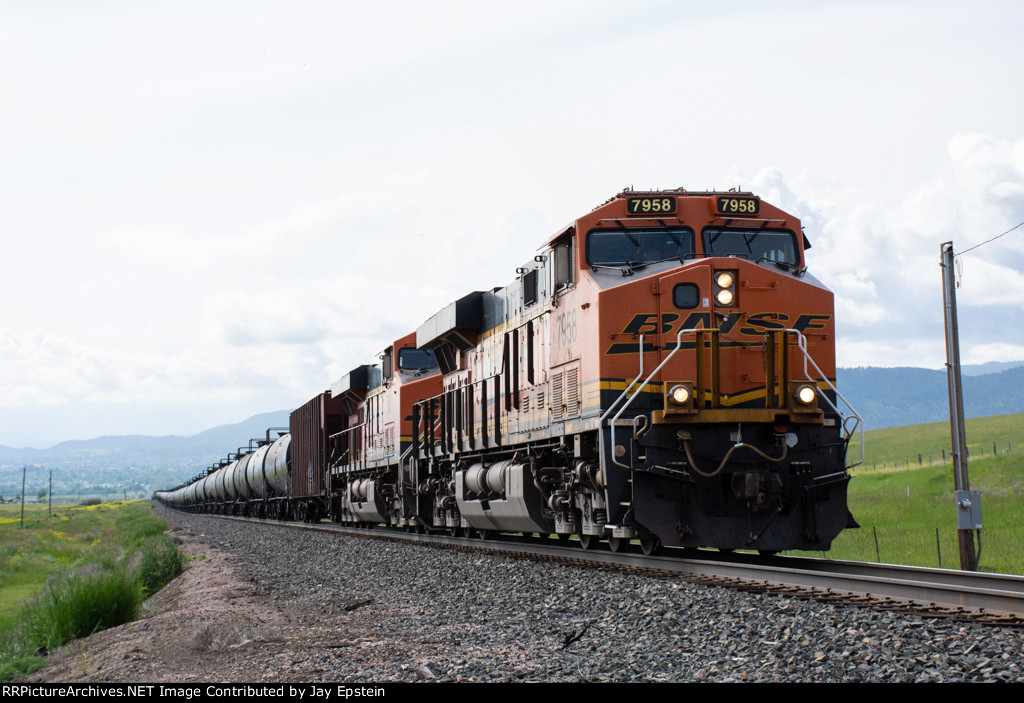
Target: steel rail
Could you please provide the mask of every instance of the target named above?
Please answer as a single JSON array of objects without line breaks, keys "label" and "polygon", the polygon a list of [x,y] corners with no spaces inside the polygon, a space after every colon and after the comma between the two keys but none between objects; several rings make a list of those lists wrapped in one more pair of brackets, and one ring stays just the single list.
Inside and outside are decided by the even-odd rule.
[{"label": "steel rail", "polygon": [[[484,541],[484,547],[494,551],[521,552],[525,550],[611,566],[653,570],[693,577],[735,579],[753,584],[812,589],[834,594],[842,593],[871,598],[902,600],[920,604],[1013,618],[1024,618],[1024,577],[1020,576],[894,565],[794,557],[758,557],[754,555],[741,555],[724,559],[709,551],[698,551],[697,556],[688,555],[685,550],[670,550],[663,556],[647,557],[637,553],[616,553],[581,549],[577,546],[491,543]],[[480,540],[465,540],[479,546]]]},{"label": "steel rail", "polygon": [[584,550],[576,542],[537,539],[504,535],[501,540],[457,537],[440,534],[411,533],[385,527],[357,528],[330,523],[309,524],[212,515],[206,515],[296,528],[336,532],[352,536],[412,542],[441,547],[465,549],[520,557],[545,559],[565,563],[673,574],[695,581],[751,589],[833,598],[848,596],[851,602],[867,605],[910,605],[932,609],[937,614],[981,617],[1005,624],[1024,624],[1024,576],[799,557],[761,557],[751,554],[723,554],[708,550],[666,549],[664,555],[647,557],[636,551],[612,552],[600,549]]}]

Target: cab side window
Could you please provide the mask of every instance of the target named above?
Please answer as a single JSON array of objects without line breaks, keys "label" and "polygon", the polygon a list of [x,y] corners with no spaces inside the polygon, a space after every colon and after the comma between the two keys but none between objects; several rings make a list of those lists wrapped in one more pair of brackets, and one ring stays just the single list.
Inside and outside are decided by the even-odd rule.
[{"label": "cab side window", "polygon": [[552,250],[554,265],[554,291],[558,292],[572,286],[575,281],[573,246],[573,237],[570,235],[554,243]]}]

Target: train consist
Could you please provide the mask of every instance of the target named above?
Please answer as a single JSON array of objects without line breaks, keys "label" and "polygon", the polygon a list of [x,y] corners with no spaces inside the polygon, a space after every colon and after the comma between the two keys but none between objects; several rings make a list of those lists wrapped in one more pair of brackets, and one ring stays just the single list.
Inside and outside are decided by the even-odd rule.
[{"label": "train consist", "polygon": [[622,192],[553,235],[507,286],[470,293],[445,307],[378,355],[379,361],[358,366],[290,415],[290,427],[269,432],[186,484],[156,496],[176,509],[369,526],[382,524],[481,536],[505,532],[574,536],[585,549],[604,543],[617,551],[636,538],[647,554],[663,545],[761,550],[825,550],[842,529],[856,525],[847,508],[848,444],[860,420],[835,389],[835,328],[833,295],[806,270],[805,251],[810,247],[798,219],[748,192],[692,192],[681,190]]}]

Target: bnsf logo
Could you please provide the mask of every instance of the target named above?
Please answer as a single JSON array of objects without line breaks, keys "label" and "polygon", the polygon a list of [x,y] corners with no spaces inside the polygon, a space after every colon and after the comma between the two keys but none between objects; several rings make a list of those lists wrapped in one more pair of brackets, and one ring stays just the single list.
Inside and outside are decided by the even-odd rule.
[{"label": "bnsf logo", "polygon": [[[767,331],[791,328],[801,331],[825,329],[832,316],[825,314],[800,314],[790,325],[790,316],[783,313],[766,312],[747,315],[740,312],[734,312],[722,319],[718,329],[722,335],[731,333],[760,339]],[[708,312],[694,312],[684,317],[675,313],[637,313],[622,330],[623,334],[640,335],[671,334],[681,329],[712,329],[712,314]],[[637,349],[634,343],[620,343],[613,343],[606,351],[605,355],[635,354]],[[655,351],[659,348],[645,340],[644,351]],[[681,342],[682,348],[693,348],[694,342]],[[729,346],[741,344],[737,341],[723,343]]]},{"label": "bnsf logo", "polygon": [[[790,316],[784,313],[766,312],[747,315],[740,312],[734,312],[722,319],[718,328],[723,335],[734,331],[741,335],[754,336],[762,336],[766,331],[791,328],[801,331],[824,329],[832,316],[825,314],[801,314],[790,324]],[[681,329],[712,328],[712,314],[708,312],[695,312],[683,317],[675,313],[650,314],[644,313],[635,315],[621,332],[625,334],[670,334]]]}]

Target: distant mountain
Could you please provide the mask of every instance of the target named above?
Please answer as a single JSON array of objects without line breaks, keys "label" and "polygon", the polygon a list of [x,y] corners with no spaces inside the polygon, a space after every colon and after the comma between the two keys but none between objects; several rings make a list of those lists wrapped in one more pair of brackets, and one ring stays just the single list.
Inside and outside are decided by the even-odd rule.
[{"label": "distant mountain", "polygon": [[[54,470],[62,485],[80,483],[89,486],[110,484],[138,486],[148,490],[175,485],[191,477],[204,468],[249,444],[251,438],[264,438],[269,427],[288,428],[289,410],[254,415],[242,422],[218,426],[188,437],[172,435],[157,437],[140,435],[106,436],[88,440],[65,441],[47,449],[0,447],[0,494],[10,497],[20,492],[21,469],[23,465],[40,466],[47,470]],[[42,474],[37,470],[25,494],[32,495],[42,486]],[[59,486],[55,483],[54,494],[59,494]]]},{"label": "distant mountain", "polygon": [[[906,367],[892,368],[867,368],[837,369],[837,387],[864,419],[866,429],[876,429],[949,420],[949,407],[946,371]],[[1024,362],[995,362],[962,369],[965,416],[969,418],[1024,412]],[[990,368],[1005,369],[994,373],[978,372]]]},{"label": "distant mountain", "polygon": [[977,365],[961,365],[961,372],[962,376],[977,376],[1000,372],[1006,370],[1019,367],[1024,366],[1024,361],[1012,361],[1008,362],[989,362]]}]

